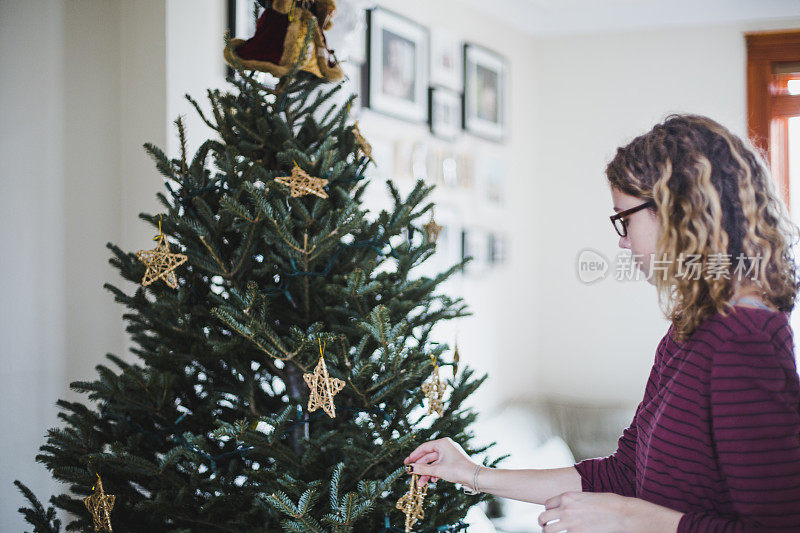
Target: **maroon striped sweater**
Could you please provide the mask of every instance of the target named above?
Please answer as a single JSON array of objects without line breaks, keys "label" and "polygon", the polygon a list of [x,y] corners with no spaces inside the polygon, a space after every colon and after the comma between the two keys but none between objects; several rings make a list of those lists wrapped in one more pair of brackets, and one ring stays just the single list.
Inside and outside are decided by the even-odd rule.
[{"label": "maroon striped sweater", "polygon": [[705,321],[685,343],[675,343],[672,325],[660,342],[642,402],[638,406],[632,422],[619,438],[617,451],[608,457],[584,460],[576,464],[584,492],[609,492],[635,497],[685,513],[678,526],[678,532],[734,532],[785,531],[800,532],[800,386],[793,350],[793,336],[788,313],[737,306],[726,318],[718,314]]}]

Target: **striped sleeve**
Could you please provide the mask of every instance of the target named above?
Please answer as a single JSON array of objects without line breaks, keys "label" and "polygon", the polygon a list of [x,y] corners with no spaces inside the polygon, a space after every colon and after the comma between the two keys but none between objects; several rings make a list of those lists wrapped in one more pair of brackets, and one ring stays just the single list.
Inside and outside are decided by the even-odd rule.
[{"label": "striped sleeve", "polygon": [[638,405],[631,424],[623,432],[618,441],[618,448],[613,454],[602,458],[586,459],[574,465],[580,476],[583,492],[611,492],[624,496],[636,496],[635,483],[636,479],[635,464],[637,437],[637,430],[640,413],[643,407],[652,398],[658,373],[658,367],[659,363],[657,355],[648,380],[643,401]]},{"label": "striped sleeve", "polygon": [[800,385],[791,346],[791,330],[784,328],[772,336],[784,335],[784,341],[777,350],[766,333],[759,332],[740,335],[724,343],[713,355],[710,392],[713,437],[720,469],[730,494],[733,516],[721,516],[706,512],[686,513],[679,522],[678,533],[717,531],[736,533],[771,531],[800,531]]},{"label": "striped sleeve", "polygon": [[624,430],[618,442],[618,450],[607,457],[588,459],[582,461],[574,465],[580,475],[583,492],[612,492],[624,496],[635,496],[635,470],[634,466],[635,448],[637,430],[636,425],[638,414],[642,404],[640,404],[630,426]]}]

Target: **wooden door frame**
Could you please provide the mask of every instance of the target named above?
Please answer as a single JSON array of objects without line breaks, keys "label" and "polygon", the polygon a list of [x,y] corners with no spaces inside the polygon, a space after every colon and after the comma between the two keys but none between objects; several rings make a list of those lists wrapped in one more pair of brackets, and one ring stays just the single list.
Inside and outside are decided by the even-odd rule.
[{"label": "wooden door frame", "polygon": [[775,63],[784,62],[800,62],[800,29],[790,31],[749,33],[745,35],[747,52],[747,98],[748,132],[751,142],[764,153],[771,167],[773,177],[787,207],[790,207],[788,172],[788,151],[786,147],[789,117],[800,115],[800,95],[776,94],[773,78],[773,68]]}]

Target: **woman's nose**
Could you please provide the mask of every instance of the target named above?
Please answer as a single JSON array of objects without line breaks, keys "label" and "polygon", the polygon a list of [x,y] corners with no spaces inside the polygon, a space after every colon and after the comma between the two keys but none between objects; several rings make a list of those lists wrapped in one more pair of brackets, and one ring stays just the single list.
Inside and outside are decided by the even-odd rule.
[{"label": "woman's nose", "polygon": [[631,248],[629,239],[626,235],[626,237],[620,237],[619,242],[618,244],[620,248],[626,249],[630,249]]}]

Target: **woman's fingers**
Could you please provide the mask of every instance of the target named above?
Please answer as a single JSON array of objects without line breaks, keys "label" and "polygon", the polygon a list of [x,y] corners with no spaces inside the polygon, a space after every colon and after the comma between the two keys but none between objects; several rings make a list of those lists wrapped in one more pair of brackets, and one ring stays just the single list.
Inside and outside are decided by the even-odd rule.
[{"label": "woman's fingers", "polygon": [[437,451],[437,446],[436,441],[429,441],[424,443],[419,446],[404,460],[404,464],[408,464],[413,463],[418,461],[418,459],[428,453],[432,452]]},{"label": "woman's fingers", "polygon": [[543,527],[549,522],[553,520],[558,519],[558,511],[554,509],[550,509],[541,513],[538,517],[538,521],[539,525]]},{"label": "woman's fingers", "polygon": [[418,463],[429,464],[438,460],[439,458],[439,453],[435,451],[426,454],[419,458],[413,462]]},{"label": "woman's fingers", "polygon": [[410,473],[417,474],[422,477],[427,477],[438,476],[438,465],[419,463],[415,463],[411,465],[412,469]]},{"label": "woman's fingers", "polygon": [[561,494],[554,496],[545,501],[545,508],[548,509],[552,509],[560,506],[561,504],[562,496],[564,495]]}]

